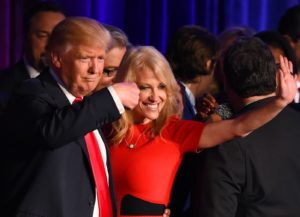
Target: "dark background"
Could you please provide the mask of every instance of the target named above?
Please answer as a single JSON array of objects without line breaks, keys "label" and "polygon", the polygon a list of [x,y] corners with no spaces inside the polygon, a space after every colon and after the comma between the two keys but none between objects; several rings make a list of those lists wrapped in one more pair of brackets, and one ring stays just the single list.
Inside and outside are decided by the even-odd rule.
[{"label": "dark background", "polygon": [[[248,26],[258,31],[270,29],[276,30],[278,21],[280,17],[286,9],[296,4],[300,3],[300,0],[56,0],[64,6],[70,16],[86,16],[97,19],[101,22],[118,26],[128,34],[130,41],[134,44],[153,45],[164,53],[166,47],[166,43],[171,34],[180,26],[188,24],[195,24],[203,26],[216,35],[228,27],[235,26]],[[15,63],[20,57],[22,49],[22,16],[24,11],[33,4],[37,0],[0,0],[0,69],[4,68],[11,64]]]}]

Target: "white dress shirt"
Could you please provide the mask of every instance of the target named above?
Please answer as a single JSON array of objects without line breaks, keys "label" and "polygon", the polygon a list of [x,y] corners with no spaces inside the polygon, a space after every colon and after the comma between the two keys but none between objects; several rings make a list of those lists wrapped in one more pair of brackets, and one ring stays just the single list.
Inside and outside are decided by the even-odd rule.
[{"label": "white dress shirt", "polygon": [[188,87],[187,85],[186,85],[182,82],[181,82],[184,87],[185,87],[185,91],[191,104],[193,108],[193,110],[195,115],[197,114],[196,105],[196,101],[195,97],[191,91]]}]

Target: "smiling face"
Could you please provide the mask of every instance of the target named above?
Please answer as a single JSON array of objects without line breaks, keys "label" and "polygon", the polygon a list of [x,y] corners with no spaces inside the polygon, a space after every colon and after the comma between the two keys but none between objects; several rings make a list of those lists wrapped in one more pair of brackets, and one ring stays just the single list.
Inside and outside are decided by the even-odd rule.
[{"label": "smiling face", "polygon": [[140,71],[137,75],[136,82],[140,89],[140,97],[138,105],[134,108],[134,122],[139,123],[146,124],[158,118],[165,104],[167,99],[166,84],[158,79],[154,72],[148,68],[144,68],[144,70]]},{"label": "smiling face", "polygon": [[60,53],[52,53],[52,60],[53,64],[56,68],[56,71],[59,77],[61,78],[69,92],[76,96],[76,97],[89,95],[96,87],[99,82],[103,72],[105,51],[103,48],[90,46],[78,45],[76,46],[72,46],[68,51]]}]

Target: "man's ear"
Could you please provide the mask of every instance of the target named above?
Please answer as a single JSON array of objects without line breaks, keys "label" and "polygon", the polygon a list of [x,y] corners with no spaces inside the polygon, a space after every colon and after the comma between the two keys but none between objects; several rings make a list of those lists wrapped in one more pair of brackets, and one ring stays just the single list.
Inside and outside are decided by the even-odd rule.
[{"label": "man's ear", "polygon": [[59,54],[57,53],[59,52],[51,52],[51,59],[52,65],[56,68],[61,68],[61,58]]},{"label": "man's ear", "polygon": [[208,59],[206,62],[206,70],[212,72],[213,72],[214,68],[214,63],[212,59]]}]

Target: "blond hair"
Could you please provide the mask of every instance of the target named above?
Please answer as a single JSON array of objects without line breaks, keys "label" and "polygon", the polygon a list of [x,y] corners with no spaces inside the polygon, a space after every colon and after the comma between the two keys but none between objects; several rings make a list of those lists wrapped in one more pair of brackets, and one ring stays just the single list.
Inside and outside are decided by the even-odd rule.
[{"label": "blond hair", "polygon": [[49,39],[46,49],[47,53],[54,52],[62,51],[60,52],[66,51],[72,46],[80,44],[89,46],[98,47],[102,48],[107,51],[110,48],[111,38],[110,34],[106,28],[96,20],[85,17],[68,17],[57,25],[54,29]]},{"label": "blond hair", "polygon": [[[118,73],[118,80],[128,82],[136,82],[138,73],[146,69],[150,70],[156,75],[158,79],[166,85],[166,89],[167,97],[165,104],[160,113],[159,117],[151,123],[152,125],[149,134],[152,138],[160,134],[161,131],[169,117],[178,113],[178,106],[176,98],[178,91],[178,85],[173,74],[169,64],[162,54],[157,50],[153,47],[149,46],[138,46],[129,50],[123,61]],[[126,111],[118,121],[113,124],[113,128],[111,142],[114,144],[119,144],[128,133],[132,135],[133,126],[133,122],[132,111]]]}]

